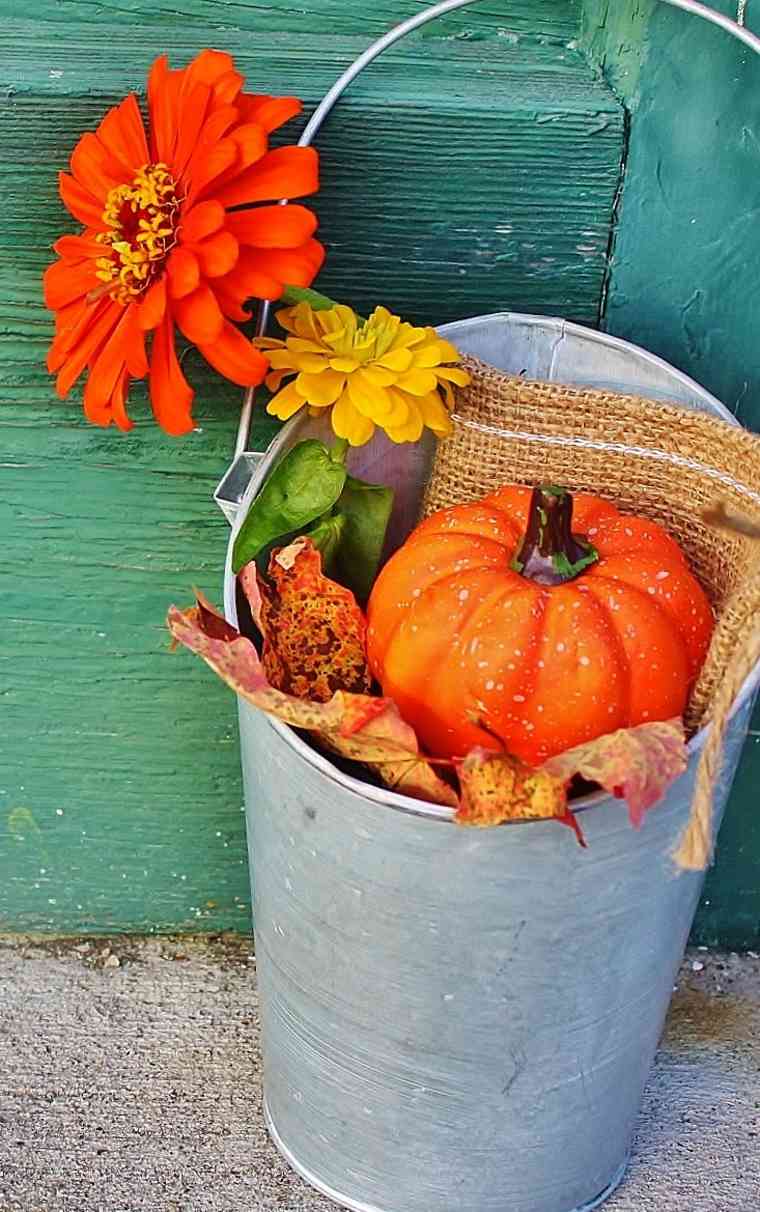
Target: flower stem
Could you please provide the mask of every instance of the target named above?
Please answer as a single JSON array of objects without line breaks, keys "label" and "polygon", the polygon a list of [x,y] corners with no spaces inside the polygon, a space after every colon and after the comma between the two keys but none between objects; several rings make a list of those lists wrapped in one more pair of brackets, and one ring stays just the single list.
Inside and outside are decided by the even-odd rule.
[{"label": "flower stem", "polygon": [[512,562],[512,568],[527,579],[543,585],[554,586],[571,581],[585,569],[599,559],[598,552],[586,538],[572,533],[573,497],[566,489],[552,485],[543,485],[534,489],[529,508],[526,532]]},{"label": "flower stem", "polygon": [[346,456],[349,446],[348,440],[344,438],[338,438],[330,449],[330,455],[333,462],[342,464],[345,463]]},{"label": "flower stem", "polygon": [[305,301],[313,310],[327,310],[336,307],[337,303],[329,297],[309,288],[290,286],[286,286],[281,297],[278,302],[286,306],[294,306]]}]

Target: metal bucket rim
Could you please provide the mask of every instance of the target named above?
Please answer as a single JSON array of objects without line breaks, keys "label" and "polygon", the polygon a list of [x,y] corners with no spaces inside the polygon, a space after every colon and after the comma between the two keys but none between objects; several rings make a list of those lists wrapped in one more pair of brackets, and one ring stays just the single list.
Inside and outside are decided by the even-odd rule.
[{"label": "metal bucket rim", "polygon": [[[365,800],[411,815],[445,823],[454,823],[455,809],[404,795],[386,788],[376,787],[340,770],[325,756],[302,739],[292,727],[268,715],[267,722],[285,741],[295,753],[328,779]],[[739,426],[738,420],[720,401],[689,376],[675,368],[664,359],[633,343],[559,317],[504,311],[500,311],[452,322],[436,327],[442,335],[487,321],[517,322],[529,326],[557,325],[563,333],[572,333],[592,342],[614,348],[629,350],[643,356],[652,365],[666,371],[672,379],[709,402],[720,417],[734,426]],[[231,563],[234,541],[252,500],[282,447],[286,444],[291,430],[300,421],[297,414],[275,436],[253,475],[244,495],[228,543],[224,580],[224,610],[227,620],[236,626],[235,580]],[[731,719],[760,684],[760,661],[746,679],[732,706]],[[615,798],[601,789],[573,801],[573,813],[581,812]],[[709,723],[692,737],[686,748],[690,758],[700,751],[706,742],[710,727]],[[528,826],[543,823],[535,818],[504,822],[505,826]]]},{"label": "metal bucket rim", "polygon": [[576,335],[589,342],[617,350],[624,349],[639,355],[652,366],[665,371],[674,382],[678,382],[685,388],[696,393],[703,399],[709,402],[721,419],[734,426],[739,426],[737,419],[724,404],[691,377],[674,367],[663,358],[634,343],[565,319],[555,316],[505,311],[501,311],[450,322],[436,327],[441,335],[448,336],[452,331],[475,326],[479,323],[493,321],[517,322],[523,326],[541,328],[548,324],[560,326],[562,336],[566,333]]},{"label": "metal bucket rim", "polygon": [[[295,753],[328,779],[365,800],[405,813],[445,823],[454,823],[455,811],[453,807],[416,799],[382,787],[376,787],[354,776],[345,774],[317,749],[313,748],[288,725],[273,717],[267,715],[267,722],[282,737]],[[735,701],[729,719],[733,717],[760,685],[760,661],[746,679]],[[614,801],[615,797],[601,789],[572,801],[573,814],[585,811],[606,801]],[[709,723],[692,737],[686,748],[690,759],[700,752],[706,742],[710,729]],[[543,823],[540,819],[519,819],[503,822],[504,826],[528,826]]]},{"label": "metal bucket rim", "polygon": [[[296,1154],[284,1141],[277,1127],[265,1095],[263,1101],[264,1117],[267,1129],[276,1148],[287,1163],[307,1182],[318,1191],[329,1199],[352,1212],[383,1212],[378,1206],[355,1200],[344,1195],[322,1180],[307,1166],[300,1162]],[[573,1212],[592,1212],[601,1207],[621,1184],[630,1164],[630,1149],[602,1191],[591,1200],[574,1209]]]}]

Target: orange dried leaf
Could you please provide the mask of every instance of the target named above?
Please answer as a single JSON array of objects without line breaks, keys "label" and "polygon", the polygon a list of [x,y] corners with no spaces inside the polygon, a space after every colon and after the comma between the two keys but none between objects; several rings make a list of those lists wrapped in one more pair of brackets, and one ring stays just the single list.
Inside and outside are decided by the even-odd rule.
[{"label": "orange dried leaf", "polygon": [[[367,764],[388,787],[398,792],[435,803],[457,806],[458,798],[453,788],[438,776],[434,769],[420,752],[415,732],[401,717],[395,704],[390,699],[341,694],[344,713],[339,742],[333,746],[344,756]],[[381,711],[378,704],[384,705]]]},{"label": "orange dried leaf", "polygon": [[264,639],[262,658],[264,670],[272,685],[297,697],[326,703],[338,689],[360,694],[369,693],[371,678],[366,657],[366,621],[351,591],[322,575],[321,555],[309,538],[303,537],[272,553],[267,579],[258,577],[254,565],[247,566],[244,589],[255,577],[257,592],[251,603]]},{"label": "orange dried leaf", "polygon": [[645,811],[661,800],[668,788],[686,770],[688,759],[684,729],[679,718],[664,722],[652,722],[614,732],[569,750],[548,760],[541,769],[558,779],[568,781],[576,775],[598,784],[606,790],[627,801],[631,822],[637,829],[641,825]]},{"label": "orange dried leaf", "polygon": [[565,818],[568,813],[564,777],[555,777],[544,769],[531,768],[510,754],[476,747],[463,760],[456,763],[461,791],[461,801],[456,817],[457,823],[478,826],[489,826],[516,819]]},{"label": "orange dried leaf", "polygon": [[438,776],[420,753],[414,732],[401,718],[393,700],[337,690],[326,703],[297,698],[271,685],[254,645],[226,621],[199,593],[196,607],[183,611],[171,606],[166,620],[173,639],[197,654],[239,695],[254,706],[294,727],[312,732],[333,751],[346,758],[364,763],[377,772],[386,784],[405,794],[441,804],[454,805],[458,802],[454,790]]},{"label": "orange dried leaf", "polygon": [[261,614],[262,606],[262,600],[259,585],[258,569],[255,561],[250,561],[241,570],[238,575],[238,581],[246,597],[254,623],[259,631],[263,633]]}]

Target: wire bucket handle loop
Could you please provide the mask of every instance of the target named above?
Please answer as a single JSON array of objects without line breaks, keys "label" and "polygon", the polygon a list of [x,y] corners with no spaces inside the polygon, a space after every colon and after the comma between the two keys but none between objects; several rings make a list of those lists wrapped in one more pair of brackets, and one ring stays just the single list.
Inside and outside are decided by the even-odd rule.
[{"label": "wire bucket handle loop", "polygon": [[[298,142],[299,146],[310,146],[337,102],[353,81],[377,58],[396,43],[415,30],[450,12],[476,4],[480,0],[441,0],[397,25],[370,45],[340,76],[316,107]],[[738,20],[734,20],[696,0],[659,0],[663,3],[701,18],[721,28],[750,48],[755,54],[760,54],[760,37],[751,32]],[[249,388],[245,394],[238,429],[234,455],[235,460],[247,450],[255,388]],[[257,314],[256,336],[264,335],[268,326],[270,310],[269,303],[262,303]],[[743,11],[740,4],[739,15]]]}]

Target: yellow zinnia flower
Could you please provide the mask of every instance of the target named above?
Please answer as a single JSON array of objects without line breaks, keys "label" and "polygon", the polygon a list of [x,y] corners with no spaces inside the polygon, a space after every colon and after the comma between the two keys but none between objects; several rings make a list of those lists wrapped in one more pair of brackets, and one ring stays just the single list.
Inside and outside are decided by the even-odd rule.
[{"label": "yellow zinnia flower", "polygon": [[[426,426],[441,437],[451,433],[452,384],[467,386],[470,376],[457,365],[461,357],[452,344],[440,338],[433,328],[415,327],[379,306],[365,322],[348,307],[340,304],[325,310],[315,310],[306,302],[277,312],[278,323],[290,334],[284,341],[263,338],[255,343],[266,351],[272,369],[265,382],[275,394],[266,411],[284,421],[306,405],[312,412],[330,408],[333,432],[354,447],[366,443],[379,425],[394,442],[416,442]],[[282,387],[283,380],[293,375],[297,376]]]}]

